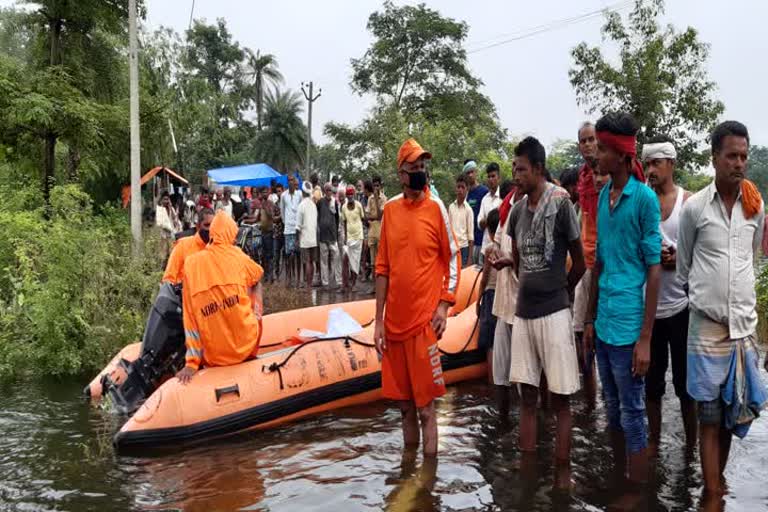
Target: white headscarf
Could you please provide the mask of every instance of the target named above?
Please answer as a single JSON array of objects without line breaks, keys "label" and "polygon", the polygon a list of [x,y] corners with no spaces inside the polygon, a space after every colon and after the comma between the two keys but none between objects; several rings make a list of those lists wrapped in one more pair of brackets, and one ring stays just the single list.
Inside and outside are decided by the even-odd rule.
[{"label": "white headscarf", "polygon": [[661,142],[657,143],[648,143],[643,146],[642,151],[642,161],[647,162],[658,159],[668,159],[675,160],[677,155],[674,145],[670,142]]}]

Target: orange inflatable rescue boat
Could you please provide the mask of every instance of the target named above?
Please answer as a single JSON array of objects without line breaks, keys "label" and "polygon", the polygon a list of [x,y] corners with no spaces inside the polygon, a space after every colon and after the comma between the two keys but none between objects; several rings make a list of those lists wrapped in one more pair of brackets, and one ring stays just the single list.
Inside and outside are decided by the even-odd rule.
[{"label": "orange inflatable rescue boat", "polygon": [[[311,415],[381,399],[381,366],[373,341],[374,300],[310,308],[265,316],[261,348],[257,358],[233,366],[204,368],[186,385],[181,385],[176,377],[165,381],[141,406],[114,437],[114,444],[120,450],[174,446],[218,438],[254,429],[265,429]],[[456,305],[450,310],[446,331],[439,343],[445,380],[450,384],[486,375],[485,354],[477,348],[478,325],[475,307],[468,307],[477,300],[478,270],[473,268],[463,270]],[[359,333],[332,339],[312,339],[295,345],[295,337],[299,328],[323,330],[330,310],[340,307],[365,328]]]}]

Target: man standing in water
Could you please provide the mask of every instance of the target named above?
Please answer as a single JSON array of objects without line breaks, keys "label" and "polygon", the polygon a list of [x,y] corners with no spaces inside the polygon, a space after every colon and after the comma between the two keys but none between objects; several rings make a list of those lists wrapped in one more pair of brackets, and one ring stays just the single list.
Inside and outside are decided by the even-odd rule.
[{"label": "man standing in water", "polygon": [[684,203],[691,194],[675,184],[673,180],[675,167],[676,151],[671,139],[660,136],[649,139],[643,147],[642,156],[649,184],[656,193],[660,204],[661,218],[660,230],[662,238],[661,263],[662,267],[657,309],[651,340],[651,361],[646,379],[646,404],[649,428],[649,455],[653,457],[658,453],[662,419],[662,399],[665,393],[667,369],[671,355],[674,391],[680,402],[684,430],[689,451],[695,448],[697,436],[697,423],[695,403],[686,391],[687,342],[688,324],[688,298],[682,283],[676,275],[676,255],[680,214]]},{"label": "man standing in water", "polygon": [[586,351],[591,351],[595,347],[614,456],[618,475],[624,476],[628,453],[629,465],[629,481],[634,489],[622,499],[633,501],[643,499],[641,489],[648,481],[647,431],[645,422],[644,379],[650,363],[650,340],[656,312],[661,260],[660,210],[658,201],[653,191],[645,185],[642,168],[636,158],[636,134],[639,128],[635,120],[629,114],[611,113],[600,119],[596,126],[599,168],[611,175],[611,182],[601,190],[598,203],[596,260],[593,272],[589,307],[585,321],[584,338]]},{"label": "man standing in water", "polygon": [[382,391],[384,397],[397,401],[402,414],[404,443],[408,446],[418,445],[420,422],[425,457],[437,454],[437,423],[434,399],[446,393],[438,342],[445,330],[448,308],[454,303],[459,277],[458,246],[451,230],[447,211],[443,204],[427,193],[426,161],[432,156],[413,139],[408,139],[399,150],[397,160],[399,181],[403,188],[403,196],[389,201],[384,209],[378,258],[376,264],[376,315],[374,337],[377,350],[382,356]]},{"label": "man standing in water", "polygon": [[[728,459],[733,434],[744,437],[751,421],[766,403],[766,392],[757,368],[756,332],[758,320],[756,308],[755,267],[761,245],[764,225],[764,203],[755,185],[745,179],[748,161],[749,139],[747,128],[739,122],[727,121],[717,126],[712,134],[712,162],[715,169],[715,179],[711,184],[691,197],[683,206],[679,228],[677,270],[680,280],[688,286],[690,309],[688,340],[687,391],[697,401],[700,432],[700,454],[705,493],[717,496],[725,492],[724,472]],[[744,396],[733,389],[744,385]],[[735,396],[727,396],[729,387]],[[728,405],[723,401],[726,396],[730,399]]]},{"label": "man standing in water", "polygon": [[[556,487],[563,488],[570,486],[570,455],[572,422],[570,410],[570,396],[579,390],[578,363],[570,307],[574,289],[585,271],[577,216],[567,191],[547,181],[545,149],[537,139],[528,136],[515,147],[515,178],[521,191],[527,195],[527,199],[516,203],[510,213],[507,230],[512,240],[512,252],[519,279],[517,306],[512,335],[510,381],[521,384],[522,398],[520,421],[520,450],[528,453],[536,451],[538,385],[544,372],[557,419],[555,443],[555,461],[557,465]],[[572,261],[571,270],[566,272],[566,257],[569,253]]]},{"label": "man standing in water", "polygon": [[596,399],[596,380],[594,364],[594,352],[585,350],[583,342],[584,320],[590,293],[591,275],[595,260],[597,233],[597,208],[599,191],[596,182],[598,178],[596,171],[597,163],[597,143],[594,125],[590,122],[584,122],[578,132],[578,145],[580,153],[585,162],[579,171],[578,186],[578,192],[581,215],[581,229],[582,245],[586,268],[585,273],[576,288],[574,300],[574,328],[579,359],[580,370],[584,380],[584,389],[587,403],[590,407],[594,407]]}]

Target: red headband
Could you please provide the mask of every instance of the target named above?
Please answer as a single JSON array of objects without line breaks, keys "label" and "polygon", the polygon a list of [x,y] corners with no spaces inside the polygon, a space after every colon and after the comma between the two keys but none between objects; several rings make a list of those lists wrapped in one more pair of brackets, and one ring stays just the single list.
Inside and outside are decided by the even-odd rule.
[{"label": "red headband", "polygon": [[611,148],[619,153],[632,157],[633,165],[632,173],[640,182],[645,182],[642,166],[636,157],[637,153],[636,144],[636,137],[628,135],[619,135],[606,131],[597,131],[596,135],[599,142]]}]

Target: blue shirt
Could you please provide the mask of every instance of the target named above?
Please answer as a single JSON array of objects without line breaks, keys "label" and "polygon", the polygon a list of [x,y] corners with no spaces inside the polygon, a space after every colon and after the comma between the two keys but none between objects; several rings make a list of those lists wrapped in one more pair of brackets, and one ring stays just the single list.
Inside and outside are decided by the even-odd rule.
[{"label": "blue shirt", "polygon": [[602,266],[599,281],[599,294],[595,329],[600,340],[611,345],[626,345],[635,343],[639,336],[643,321],[645,306],[644,288],[648,267],[659,264],[661,259],[660,208],[655,192],[631,175],[612,211],[609,206],[611,181],[602,189],[598,202],[597,229],[597,260]]},{"label": "blue shirt", "polygon": [[478,226],[477,218],[480,211],[481,204],[483,197],[489,192],[488,188],[482,185],[479,185],[472,189],[468,193],[466,201],[472,209],[474,214],[475,227],[474,232],[474,245],[479,247],[482,243],[484,230]]}]

